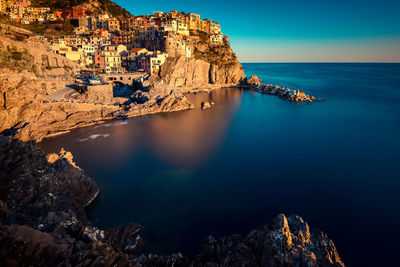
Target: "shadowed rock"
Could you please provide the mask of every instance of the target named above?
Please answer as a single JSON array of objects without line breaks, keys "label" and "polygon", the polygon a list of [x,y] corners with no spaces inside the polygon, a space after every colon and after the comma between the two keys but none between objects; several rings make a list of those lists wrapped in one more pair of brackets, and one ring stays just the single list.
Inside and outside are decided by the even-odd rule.
[{"label": "shadowed rock", "polygon": [[278,215],[270,224],[252,231],[245,237],[234,235],[217,239],[211,236],[204,241],[194,259],[185,258],[181,253],[164,256],[151,254],[138,256],[143,243],[139,234],[142,228],[136,224],[102,230],[92,225],[87,218],[84,208],[95,199],[100,189],[82,170],[74,166],[72,154],[64,150],[57,154],[53,154],[46,157],[33,142],[23,142],[10,137],[0,136],[0,266],[153,266],[308,266],[344,266],[332,241],[321,231],[311,230],[307,223],[299,216]]},{"label": "shadowed rock", "polygon": [[49,162],[39,148],[32,142],[25,143],[10,137],[0,136],[0,266],[53,266],[58,265],[69,266],[99,264],[103,266],[117,265],[122,266],[129,266],[129,257],[140,244],[140,237],[138,233],[141,227],[133,224],[120,228],[103,231],[91,225],[86,216],[84,208],[94,200],[100,189],[84,172],[69,163],[72,159],[70,154],[64,151],[58,155],[58,160],[54,155],[50,158],[53,163]]},{"label": "shadowed rock", "polygon": [[344,266],[332,241],[325,234],[318,230],[310,231],[308,224],[299,216],[291,216],[287,217],[280,213],[271,223],[260,228],[252,231],[244,238],[239,235],[234,235],[217,239],[210,235],[203,243],[195,259],[188,265],[188,259],[179,254],[174,254],[170,256],[164,256],[150,255],[139,260],[143,266],[216,266],[232,267],[239,266],[269,266],[326,266],[339,267]]}]

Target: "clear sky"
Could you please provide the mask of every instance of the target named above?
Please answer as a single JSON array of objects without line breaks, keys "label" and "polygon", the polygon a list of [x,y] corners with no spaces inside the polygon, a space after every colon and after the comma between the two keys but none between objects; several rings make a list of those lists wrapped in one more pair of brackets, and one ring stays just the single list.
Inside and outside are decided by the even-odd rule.
[{"label": "clear sky", "polygon": [[288,0],[284,1],[276,0],[207,0],[199,1],[183,0],[171,1],[159,0],[147,1],[113,0],[135,15],[151,14],[155,11],[165,11],[176,10],[201,14],[202,18],[209,18],[220,23],[224,34],[229,36],[231,43],[241,62],[386,62],[400,62],[400,0]]}]

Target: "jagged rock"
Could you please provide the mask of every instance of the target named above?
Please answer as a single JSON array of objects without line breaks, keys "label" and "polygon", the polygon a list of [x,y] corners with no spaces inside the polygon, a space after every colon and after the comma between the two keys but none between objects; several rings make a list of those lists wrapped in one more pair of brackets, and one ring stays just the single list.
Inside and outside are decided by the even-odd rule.
[{"label": "jagged rock", "polygon": [[[163,256],[151,254],[147,256],[136,255],[143,244],[140,234],[141,226],[135,224],[103,230],[91,225],[86,216],[84,209],[98,194],[99,188],[83,171],[71,165],[68,160],[69,156],[52,156],[47,158],[33,142],[25,143],[10,137],[0,136],[0,266],[53,266],[57,265],[68,266],[160,266],[302,266],[344,266],[336,250],[334,243],[321,231],[311,230],[306,222],[299,216],[286,216],[282,214],[276,217],[269,226],[264,226],[249,233],[245,238],[235,235],[218,239],[211,236],[204,241],[197,256],[191,260],[179,254]],[[69,155],[64,150],[60,155]]]},{"label": "jagged rock", "polygon": [[60,154],[56,154],[54,153],[46,155],[46,158],[49,163],[53,163],[52,164],[61,159],[66,159],[70,165],[81,170],[76,164],[73,160],[73,156],[71,152],[67,151],[63,148],[62,148],[59,153]]},{"label": "jagged rock", "polygon": [[158,82],[159,81],[165,84],[176,88],[197,86],[201,86],[209,83],[210,80],[209,75],[210,64],[206,62],[201,60],[197,60],[193,58],[189,59],[184,57],[168,57],[164,64],[161,67],[158,76],[151,77],[151,80]]},{"label": "jagged rock", "polygon": [[134,103],[130,105],[130,109],[123,113],[120,113],[120,116],[125,116],[130,117],[145,114],[141,111],[145,108],[147,113],[168,112],[189,109],[193,107],[193,106],[187,97],[180,92],[176,90],[172,90],[167,86],[163,84],[157,83],[149,83],[143,90],[139,90],[132,94],[131,98]]},{"label": "jagged rock", "polygon": [[151,77],[149,81],[163,83],[173,88],[185,88],[206,86],[211,84],[226,85],[237,85],[240,80],[244,78],[244,73],[243,69],[239,63],[231,65],[223,66],[212,64],[200,59],[180,57],[172,58],[174,57],[169,57],[162,66],[158,74]]},{"label": "jagged rock", "polygon": [[252,75],[248,80],[247,78],[247,83],[249,84],[260,85],[261,81],[262,80],[255,75]]},{"label": "jagged rock", "polygon": [[0,266],[75,266],[79,265],[130,266],[129,258],[132,252],[127,247],[140,241],[139,231],[141,227],[134,224],[121,228],[104,231],[92,226],[85,215],[84,207],[92,202],[99,192],[99,187],[81,170],[71,165],[65,157],[54,158],[49,162],[39,148],[32,142],[25,143],[10,137],[0,136]]},{"label": "jagged rock", "polygon": [[341,267],[345,265],[341,260],[332,241],[324,234],[318,230],[310,231],[308,224],[300,216],[291,216],[287,217],[280,213],[271,223],[260,228],[252,231],[244,238],[239,235],[234,235],[217,239],[212,236],[207,237],[194,260],[188,263],[188,259],[180,255],[163,256],[151,255],[136,259],[144,266],[210,266],[221,267],[258,266],[262,267],[297,266],[322,266]]},{"label": "jagged rock", "polygon": [[[191,107],[189,100],[178,92],[163,91],[163,95],[152,95],[147,99],[142,99],[142,105],[132,105],[131,97],[114,97],[113,85],[91,86],[85,94],[72,97],[63,98],[63,93],[53,99],[49,95],[65,88],[72,83],[74,75],[72,69],[80,68],[80,66],[64,57],[49,52],[47,44],[31,38],[26,42],[19,42],[0,36],[0,40],[4,47],[13,45],[22,50],[26,51],[32,55],[33,65],[38,66],[38,74],[17,68],[0,66],[0,133],[13,136],[25,141],[30,140],[39,141],[46,137],[67,132],[72,129],[101,122],[118,117],[133,116],[187,109]],[[53,67],[51,70],[46,69],[47,66]]]},{"label": "jagged rock", "polygon": [[211,106],[214,105],[214,102],[210,101],[205,101],[201,103],[201,107],[203,110],[206,109],[213,107]]},{"label": "jagged rock", "polygon": [[[300,102],[306,102],[310,103],[316,101],[317,101],[316,97],[305,94],[302,90],[293,90],[281,86],[268,84],[268,85],[260,83],[258,84],[256,83],[260,81],[256,76],[252,76],[253,78],[251,82],[250,79],[244,79],[240,84],[241,87],[257,91],[266,94],[274,95],[291,101]],[[320,98],[318,101],[322,101]]]},{"label": "jagged rock", "polygon": [[210,83],[212,84],[229,85],[238,85],[243,78],[245,77],[243,68],[239,62],[234,63],[236,64],[226,65],[220,65],[212,64],[210,70]]}]

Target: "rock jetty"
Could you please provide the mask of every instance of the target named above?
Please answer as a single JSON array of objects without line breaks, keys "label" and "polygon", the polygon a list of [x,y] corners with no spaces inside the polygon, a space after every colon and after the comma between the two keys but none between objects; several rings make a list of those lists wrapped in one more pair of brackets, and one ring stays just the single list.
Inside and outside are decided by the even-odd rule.
[{"label": "rock jetty", "polygon": [[277,85],[267,84],[262,84],[260,79],[254,75],[249,78],[250,79],[245,79],[241,82],[240,87],[252,90],[266,94],[277,96],[286,99],[290,101],[301,102],[307,102],[309,103],[317,101],[323,101],[320,99],[318,99],[314,96],[308,95],[301,90],[294,90]]},{"label": "rock jetty", "polygon": [[109,229],[100,229],[92,224],[87,218],[85,208],[99,195],[100,189],[93,180],[74,164],[72,154],[64,150],[59,153],[47,156],[32,142],[24,142],[14,138],[0,135],[0,266],[160,266],[320,266],[344,266],[332,241],[321,231],[311,229],[301,217],[280,215],[269,224],[252,231],[245,237],[234,235],[217,239],[211,236],[206,239],[193,259],[187,258],[180,253],[164,256],[151,254],[145,255],[140,252],[140,247],[145,246],[140,235],[142,226],[135,224]]}]

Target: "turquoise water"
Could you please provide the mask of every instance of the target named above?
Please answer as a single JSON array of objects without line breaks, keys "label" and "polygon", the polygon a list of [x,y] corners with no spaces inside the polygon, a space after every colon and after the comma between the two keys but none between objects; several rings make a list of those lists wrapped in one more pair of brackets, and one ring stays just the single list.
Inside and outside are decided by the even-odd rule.
[{"label": "turquoise water", "polygon": [[397,264],[397,258],[400,218],[400,177],[399,173],[400,125],[400,64],[286,64],[244,64],[246,75],[256,74],[266,83],[278,84],[294,89],[301,89],[326,101],[310,104],[297,104],[272,96],[235,89],[224,89],[213,93],[190,96],[198,107],[201,100],[211,99],[217,104],[211,109],[203,111],[199,109],[181,112],[140,117],[77,130],[65,135],[46,140],[41,145],[46,152],[53,152],[63,147],[73,152],[76,161],[102,188],[102,192],[87,214],[95,224],[105,228],[135,222],[145,225],[144,234],[145,250],[160,253],[183,252],[189,256],[198,249],[202,240],[209,234],[220,236],[236,233],[244,234],[258,226],[266,223],[279,213],[300,215],[314,227],[321,229],[335,242],[340,256],[348,266],[392,266]]}]

